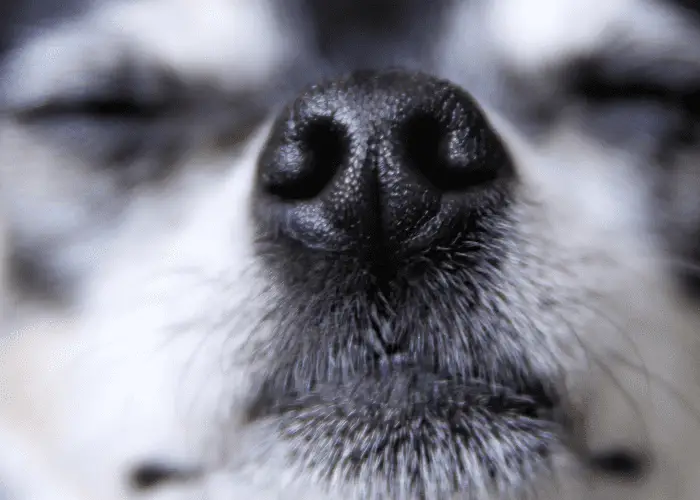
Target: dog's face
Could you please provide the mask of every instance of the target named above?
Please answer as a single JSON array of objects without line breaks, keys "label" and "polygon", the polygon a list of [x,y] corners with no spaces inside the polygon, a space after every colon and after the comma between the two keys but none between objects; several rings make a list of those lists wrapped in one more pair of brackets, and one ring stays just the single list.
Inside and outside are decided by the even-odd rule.
[{"label": "dog's face", "polygon": [[180,498],[636,498],[694,497],[700,464],[697,281],[700,177],[696,174],[700,17],[691,2],[614,1],[598,6],[572,0],[523,7],[516,2],[359,2],[215,0],[86,1],[5,7],[0,144],[4,265],[2,380],[4,397],[0,437],[16,447],[11,457],[0,452],[0,481],[17,498],[118,498],[149,494]]}]

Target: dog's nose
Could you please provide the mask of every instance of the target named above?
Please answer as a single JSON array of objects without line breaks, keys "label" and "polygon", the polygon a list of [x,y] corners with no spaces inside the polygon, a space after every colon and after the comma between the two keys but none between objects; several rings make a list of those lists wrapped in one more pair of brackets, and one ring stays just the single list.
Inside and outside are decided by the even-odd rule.
[{"label": "dog's nose", "polygon": [[258,207],[276,234],[284,234],[308,247],[334,251],[374,252],[381,249],[395,255],[420,250],[441,240],[454,240],[455,233],[473,230],[492,212],[507,206],[514,169],[504,146],[478,106],[468,94],[453,84],[421,74],[393,71],[356,73],[346,78],[311,87],[286,109],[276,122],[259,161],[258,180]]}]

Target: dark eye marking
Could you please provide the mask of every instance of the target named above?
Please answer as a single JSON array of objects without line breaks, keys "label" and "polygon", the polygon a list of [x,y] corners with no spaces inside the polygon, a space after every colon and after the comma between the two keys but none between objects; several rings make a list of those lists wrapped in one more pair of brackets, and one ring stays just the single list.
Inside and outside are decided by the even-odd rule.
[{"label": "dark eye marking", "polygon": [[16,118],[28,122],[46,120],[57,118],[89,118],[96,121],[111,120],[153,120],[172,110],[180,107],[191,98],[190,86],[169,71],[160,68],[148,67],[128,58],[107,74],[100,74],[85,78],[85,87],[50,96],[42,101],[21,105],[16,109],[9,110]]},{"label": "dark eye marking", "polygon": [[139,465],[131,471],[129,478],[129,482],[132,488],[139,491],[151,490],[171,483],[180,483],[194,480],[200,475],[201,471],[191,468],[183,468],[179,466],[167,463],[159,462],[147,462]]},{"label": "dark eye marking", "polygon": [[137,100],[116,96],[112,97],[102,97],[71,100],[55,100],[33,107],[17,110],[15,116],[21,121],[29,121],[42,120],[61,117],[65,118],[76,117],[91,117],[96,120],[116,120],[120,119],[137,121],[154,120],[160,117],[167,112],[168,106],[163,103],[159,104],[138,102]]},{"label": "dark eye marking", "polygon": [[575,107],[590,126],[589,131],[602,139],[614,144],[654,158],[655,164],[666,165],[678,149],[698,143],[698,136],[693,132],[700,121],[700,65],[678,58],[665,58],[645,56],[617,48],[602,54],[578,59],[561,68],[562,81],[561,92]]},{"label": "dark eye marking", "polygon": [[138,62],[137,58],[125,58],[123,62],[109,72],[86,76],[84,86],[57,92],[37,101],[7,103],[2,111],[4,116],[45,137],[63,150],[69,151],[84,159],[85,163],[110,174],[119,185],[128,188],[137,184],[162,181],[183,165],[188,154],[207,148],[228,148],[237,146],[259,125],[275,102],[270,98],[271,90],[265,86],[258,88],[224,89],[204,81],[191,81],[164,69]]},{"label": "dark eye marking", "polygon": [[591,104],[603,105],[617,102],[636,101],[656,102],[668,107],[677,108],[685,113],[700,114],[700,68],[682,68],[677,66],[666,71],[663,63],[653,64],[648,67],[639,65],[625,68],[625,63],[621,61],[591,58],[578,61],[569,66],[566,72],[567,89],[574,95],[579,96]]},{"label": "dark eye marking", "polygon": [[619,448],[597,453],[590,457],[590,464],[593,470],[607,476],[623,479],[630,481],[638,481],[647,473],[651,465],[649,459],[645,455],[630,450]]}]

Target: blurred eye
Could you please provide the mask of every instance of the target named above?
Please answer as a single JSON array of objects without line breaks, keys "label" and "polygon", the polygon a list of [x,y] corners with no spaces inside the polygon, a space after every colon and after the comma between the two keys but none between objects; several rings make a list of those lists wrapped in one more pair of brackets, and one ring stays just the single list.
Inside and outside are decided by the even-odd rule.
[{"label": "blurred eye", "polygon": [[167,113],[168,106],[164,103],[139,101],[136,97],[114,96],[86,97],[58,98],[29,108],[16,110],[15,115],[19,120],[30,123],[42,120],[71,119],[86,119],[98,121],[124,120],[135,122],[153,120],[158,118]]},{"label": "blurred eye", "polygon": [[582,117],[592,134],[606,142],[646,157],[664,155],[667,150],[677,148],[678,144],[688,139],[689,123],[697,122],[700,116],[700,69],[682,61],[636,60],[623,54],[614,54],[575,61],[564,70],[566,94],[577,104]]},{"label": "blurred eye", "polygon": [[58,154],[68,153],[79,157],[96,169],[110,171],[123,184],[132,185],[167,173],[169,166],[180,151],[178,138],[183,127],[175,126],[183,120],[177,116],[181,112],[176,103],[163,100],[144,99],[137,95],[114,92],[103,92],[93,95],[87,93],[83,95],[57,96],[39,104],[11,110],[11,114],[18,123],[49,140]]},{"label": "blurred eye", "polygon": [[20,104],[17,109],[10,110],[16,118],[30,124],[60,120],[89,120],[98,125],[104,122],[123,121],[134,123],[151,121],[162,117],[177,106],[186,93],[186,85],[174,75],[167,71],[149,66],[132,59],[125,59],[122,63],[115,67],[109,73],[84,76],[84,85],[80,88],[73,88],[47,96],[42,101]]},{"label": "blurred eye", "polygon": [[140,67],[124,66],[104,78],[87,78],[84,88],[48,96],[40,102],[28,102],[5,110],[5,114],[32,132],[51,142],[57,153],[77,156],[92,168],[109,172],[119,183],[129,186],[162,178],[178,167],[186,156],[201,148],[236,146],[264,117],[270,103],[266,101],[263,89],[241,89],[240,93],[228,92],[206,85],[183,81],[175,76]]},{"label": "blurred eye", "polygon": [[38,134],[51,143],[57,154],[66,154],[80,158],[93,169],[110,171],[119,182],[131,185],[167,173],[169,166],[182,150],[179,132],[189,105],[186,101],[187,86],[172,75],[132,60],[126,60],[106,74],[85,75],[83,86],[57,90],[38,100],[27,100],[9,104],[6,114],[32,133]]},{"label": "blurred eye", "polygon": [[689,68],[679,64],[666,66],[663,62],[627,67],[623,61],[618,62],[605,60],[590,59],[578,61],[570,66],[566,73],[567,85],[569,92],[584,99],[588,104],[603,105],[629,101],[643,102],[660,104],[667,108],[677,108],[686,112],[700,112],[700,81],[698,68]]}]

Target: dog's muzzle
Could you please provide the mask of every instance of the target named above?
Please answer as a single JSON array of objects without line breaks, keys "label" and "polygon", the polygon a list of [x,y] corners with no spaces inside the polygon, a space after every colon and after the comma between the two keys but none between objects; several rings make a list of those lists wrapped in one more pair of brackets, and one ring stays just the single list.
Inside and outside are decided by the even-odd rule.
[{"label": "dog's muzzle", "polygon": [[534,373],[514,324],[491,296],[500,293],[501,266],[507,256],[513,223],[510,214],[519,179],[507,149],[471,96],[453,84],[420,73],[392,72],[363,72],[308,88],[280,114],[260,155],[252,210],[258,229],[257,250],[277,295],[268,322],[276,325],[270,340],[258,350],[264,360],[257,397],[250,410],[251,421],[277,421],[281,439],[293,442],[297,457],[329,477],[383,477],[389,485],[399,484],[421,497],[437,484],[445,494],[490,481],[528,481],[558,442],[553,408],[557,405],[546,376]]}]

